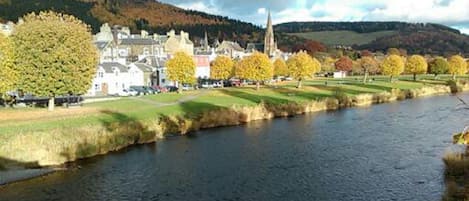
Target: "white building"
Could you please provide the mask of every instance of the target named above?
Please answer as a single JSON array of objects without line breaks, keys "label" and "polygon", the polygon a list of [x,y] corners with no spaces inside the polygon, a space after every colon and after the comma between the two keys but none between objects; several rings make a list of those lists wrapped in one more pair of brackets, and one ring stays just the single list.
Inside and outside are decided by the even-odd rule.
[{"label": "white building", "polygon": [[144,85],[144,74],[139,68],[134,65],[130,66],[126,66],[116,62],[108,62],[99,64],[96,75],[93,81],[91,89],[88,91],[87,95],[90,96],[111,95],[116,94],[122,90],[127,89],[131,86],[140,86]]}]

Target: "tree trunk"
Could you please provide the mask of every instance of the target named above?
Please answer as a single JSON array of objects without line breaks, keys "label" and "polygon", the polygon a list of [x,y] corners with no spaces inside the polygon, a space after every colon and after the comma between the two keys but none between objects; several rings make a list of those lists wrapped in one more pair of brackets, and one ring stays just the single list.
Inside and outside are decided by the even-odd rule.
[{"label": "tree trunk", "polygon": [[456,74],[453,74],[452,76],[452,80],[456,80]]},{"label": "tree trunk", "polygon": [[416,73],[413,73],[413,80],[416,81],[417,81],[417,78]]},{"label": "tree trunk", "polygon": [[390,78],[390,82],[393,82],[393,76],[391,74]]},{"label": "tree trunk", "polygon": [[182,84],[178,82],[177,85],[178,86],[177,93],[181,94],[183,90],[183,85]]},{"label": "tree trunk", "polygon": [[302,86],[302,79],[299,79],[298,81],[297,88],[301,88]]},{"label": "tree trunk", "polygon": [[259,90],[260,88],[260,82],[258,80],[256,83],[256,90]]},{"label": "tree trunk", "polygon": [[365,71],[363,82],[365,84],[366,84],[368,75],[368,71]]},{"label": "tree trunk", "polygon": [[221,88],[224,88],[224,80],[219,81],[221,82]]},{"label": "tree trunk", "polygon": [[54,97],[50,97],[48,103],[48,110],[50,111],[54,111],[55,105],[55,98]]}]

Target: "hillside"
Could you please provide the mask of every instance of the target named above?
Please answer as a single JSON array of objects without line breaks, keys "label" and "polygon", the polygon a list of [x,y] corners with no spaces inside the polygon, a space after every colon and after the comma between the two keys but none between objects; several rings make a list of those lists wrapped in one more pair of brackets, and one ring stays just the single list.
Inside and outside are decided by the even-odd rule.
[{"label": "hillside", "polygon": [[292,22],[276,25],[274,29],[278,32],[282,32],[312,40],[317,40],[329,45],[345,45],[354,47],[356,49],[368,49],[374,51],[385,51],[389,48],[394,47],[406,49],[409,53],[428,54],[435,54],[444,55],[461,53],[467,55],[469,54],[469,36],[462,34],[458,30],[438,24],[426,23],[382,22]]},{"label": "hillside", "polygon": [[396,31],[380,31],[368,33],[359,33],[352,31],[320,31],[316,32],[308,32],[292,33],[288,34],[304,38],[306,39],[320,41],[326,45],[330,46],[339,45],[351,46],[354,45],[362,45],[370,43],[375,39],[396,34]]},{"label": "hillside", "polygon": [[189,31],[193,39],[196,41],[203,37],[205,31],[207,31],[211,42],[217,38],[221,40],[225,39],[238,41],[243,45],[248,42],[260,42],[263,38],[263,29],[252,24],[230,19],[226,17],[213,15],[195,11],[186,10],[170,5],[150,0],[51,0],[0,0],[0,21],[15,21],[20,17],[31,12],[38,12],[44,10],[51,10],[74,15],[88,24],[91,25],[94,32],[98,31],[101,24],[107,22],[111,24],[116,24],[129,26],[133,32],[137,32],[142,29],[161,34],[163,34],[172,29]]}]

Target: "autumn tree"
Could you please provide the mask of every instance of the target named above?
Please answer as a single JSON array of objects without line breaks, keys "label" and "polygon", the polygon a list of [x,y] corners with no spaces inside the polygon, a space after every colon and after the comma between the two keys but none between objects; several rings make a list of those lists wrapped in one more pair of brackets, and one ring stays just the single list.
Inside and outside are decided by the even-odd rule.
[{"label": "autumn tree", "polygon": [[259,90],[260,86],[260,82],[272,79],[273,75],[273,65],[269,59],[267,55],[259,52],[256,52],[251,55],[241,60],[236,66],[235,72],[238,77],[244,79],[252,80],[256,82],[256,90]]},{"label": "autumn tree", "polygon": [[222,56],[217,56],[215,60],[211,63],[210,73],[210,77],[213,79],[217,79],[221,80],[222,84],[222,88],[224,86],[223,81],[230,78],[233,75],[234,63],[232,59],[226,56],[220,55]]},{"label": "autumn tree", "polygon": [[363,57],[372,57],[373,55],[373,53],[371,51],[367,50],[363,50],[360,52],[360,56]]},{"label": "autumn tree", "polygon": [[334,58],[327,56],[329,57],[326,57],[322,63],[321,68],[323,72],[332,72],[336,71],[335,64],[335,62],[338,60]]},{"label": "autumn tree", "polygon": [[96,69],[98,61],[98,53],[96,48],[93,43],[93,38],[90,31],[90,27],[78,19],[72,16],[48,11],[50,12],[40,12],[37,16],[34,12],[23,17],[24,23],[18,24],[13,35],[11,36],[15,47],[15,64],[20,72],[18,85],[22,89],[37,96],[45,96],[49,97],[49,111],[54,110],[54,99],[56,95],[75,94],[84,94],[91,86],[92,80],[96,73]]},{"label": "autumn tree", "polygon": [[196,82],[195,72],[196,70],[196,65],[192,57],[187,54],[183,52],[176,52],[172,58],[168,60],[166,64],[168,77],[171,81],[177,82],[179,90],[178,89],[179,94],[182,90],[182,84],[191,84]]},{"label": "autumn tree", "polygon": [[384,59],[381,65],[381,69],[384,76],[385,75],[390,76],[390,80],[391,82],[393,81],[393,77],[396,76],[400,75],[404,70],[404,63],[403,58],[397,55],[391,54]]},{"label": "autumn tree", "polygon": [[364,83],[366,83],[367,79],[367,77],[371,71],[371,73],[376,73],[379,69],[379,65],[377,61],[372,57],[368,56],[364,56],[366,57],[362,57],[360,61],[360,65],[361,69],[364,74],[363,84]]},{"label": "autumn tree", "polygon": [[401,55],[401,51],[399,49],[395,48],[389,48],[387,51],[387,55],[396,55],[400,56]]},{"label": "autumn tree", "polygon": [[289,71],[290,77],[291,75],[294,79],[298,80],[297,88],[301,88],[302,84],[302,81],[307,78],[312,78],[314,74],[320,71],[321,69],[321,65],[319,61],[317,59],[313,58],[305,52],[300,52],[292,56],[287,62],[287,66]]},{"label": "autumn tree", "polygon": [[405,71],[408,73],[414,74],[413,75],[413,80],[416,81],[417,79],[417,74],[423,74],[427,72],[428,65],[424,57],[423,57],[419,55],[414,55],[410,57],[407,60],[405,67]]},{"label": "autumn tree", "polygon": [[352,70],[353,65],[353,61],[348,57],[346,56],[344,56],[335,62],[335,66],[337,70],[342,71],[348,72]]},{"label": "autumn tree", "polygon": [[314,53],[319,52],[323,52],[327,50],[326,46],[323,44],[317,41],[311,40],[307,40],[307,41],[301,44],[298,44],[293,47],[293,51],[296,52],[301,51],[305,51],[312,56]]},{"label": "autumn tree", "polygon": [[14,66],[13,61],[14,63],[14,53],[12,44],[10,39],[2,34],[1,32],[0,34],[0,98],[8,91],[13,89],[15,84],[17,81],[18,77],[18,73]]},{"label": "autumn tree", "polygon": [[276,59],[273,65],[274,67],[274,76],[288,76],[289,73],[288,70],[286,63],[282,58],[277,58],[279,59]]},{"label": "autumn tree", "polygon": [[436,57],[431,63],[430,61],[429,70],[430,73],[435,75],[435,78],[438,78],[438,75],[441,74],[447,73],[449,68],[449,64],[445,58],[441,57]]},{"label": "autumn tree", "polygon": [[451,56],[448,62],[449,66],[448,71],[451,75],[452,73],[452,79],[455,80],[457,75],[464,75],[467,71],[467,65],[466,61],[462,57],[458,55],[453,55],[455,56]]}]

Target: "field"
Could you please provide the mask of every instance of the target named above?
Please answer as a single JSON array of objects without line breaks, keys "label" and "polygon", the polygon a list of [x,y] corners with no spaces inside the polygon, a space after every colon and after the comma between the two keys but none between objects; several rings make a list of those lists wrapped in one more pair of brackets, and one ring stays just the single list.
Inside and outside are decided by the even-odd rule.
[{"label": "field", "polygon": [[297,36],[307,39],[318,41],[320,41],[326,45],[347,45],[345,46],[360,45],[367,44],[378,38],[382,37],[387,36],[393,35],[397,33],[396,31],[383,31],[368,33],[359,33],[351,31],[321,31],[317,32],[293,33],[289,34]]},{"label": "field", "polygon": [[[428,80],[416,82],[406,80],[411,77],[401,77],[400,81],[390,83],[386,77],[376,77],[374,82],[362,85],[360,77],[352,77],[340,80],[327,79],[323,78],[304,82],[304,87],[300,89],[295,89],[296,81],[285,82],[263,87],[260,91],[256,91],[253,87],[190,91],[181,94],[171,93],[137,97],[128,97],[117,100],[86,104],[82,107],[68,109],[60,108],[53,112],[49,112],[42,108],[12,108],[0,109],[0,134],[10,134],[33,131],[45,131],[51,129],[77,127],[88,125],[99,124],[103,122],[123,121],[127,118],[137,120],[155,119],[160,117],[177,115],[184,116],[196,115],[202,112],[216,108],[226,108],[234,105],[243,106],[249,106],[256,105],[262,102],[275,103],[300,102],[315,100],[332,96],[339,88],[348,95],[357,95],[363,93],[375,93],[385,91],[389,91],[394,88],[399,89],[414,89],[430,84],[445,84],[444,80],[431,80],[431,75]],[[121,119],[109,114],[109,111],[118,112],[126,117]]]}]

